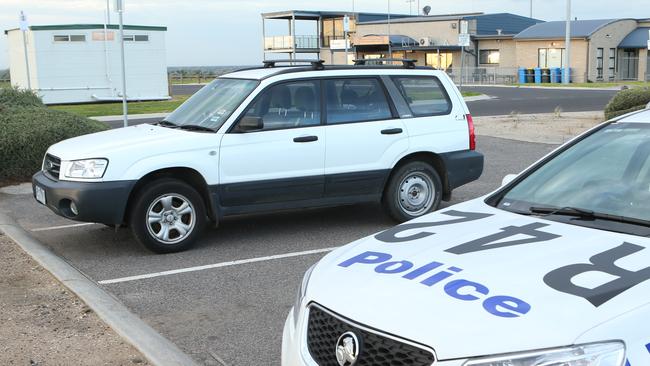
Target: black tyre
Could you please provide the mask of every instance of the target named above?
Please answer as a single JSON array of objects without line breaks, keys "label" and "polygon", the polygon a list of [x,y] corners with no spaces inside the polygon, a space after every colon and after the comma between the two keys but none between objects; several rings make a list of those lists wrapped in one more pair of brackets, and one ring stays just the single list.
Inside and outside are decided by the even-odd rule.
[{"label": "black tyre", "polygon": [[173,179],[161,179],[148,184],[138,192],[135,202],[131,209],[129,223],[132,231],[137,240],[151,251],[158,253],[169,253],[182,251],[191,247],[203,231],[207,219],[206,214],[205,204],[200,194],[191,186],[181,181]]},{"label": "black tyre", "polygon": [[383,203],[389,215],[397,221],[402,222],[416,218],[438,209],[442,196],[442,183],[439,175],[431,165],[420,161],[413,161],[401,166],[394,171],[386,187],[383,199]]}]

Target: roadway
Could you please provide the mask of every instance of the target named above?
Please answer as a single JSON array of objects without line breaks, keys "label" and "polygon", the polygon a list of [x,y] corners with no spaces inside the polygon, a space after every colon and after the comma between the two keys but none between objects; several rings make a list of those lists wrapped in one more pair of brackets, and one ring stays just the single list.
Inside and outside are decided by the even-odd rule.
[{"label": "roadway", "polygon": [[[523,114],[554,113],[558,107],[565,112],[598,111],[603,110],[608,102],[618,92],[614,90],[560,89],[520,88],[487,86],[468,86],[463,88],[464,91],[478,92],[492,97],[492,99],[467,102],[468,106],[472,115],[477,117],[484,116],[507,115],[514,113]],[[171,92],[175,95],[191,95],[200,89],[203,85],[174,85]],[[134,119],[131,124],[152,123],[158,122],[160,118]],[[106,122],[113,128],[122,127],[122,121],[120,120]]]}]

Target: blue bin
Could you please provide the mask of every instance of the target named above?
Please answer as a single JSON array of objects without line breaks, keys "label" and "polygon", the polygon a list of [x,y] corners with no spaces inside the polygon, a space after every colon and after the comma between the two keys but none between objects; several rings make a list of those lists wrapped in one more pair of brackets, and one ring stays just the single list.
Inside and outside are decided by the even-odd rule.
[{"label": "blue bin", "polygon": [[518,70],[518,75],[519,83],[521,84],[525,84],[526,82],[526,69],[522,67],[521,66]]},{"label": "blue bin", "polygon": [[534,80],[536,84],[541,84],[542,80],[542,69],[538,67],[534,69]]},{"label": "blue bin", "polygon": [[554,83],[561,83],[562,81],[562,72],[561,68],[557,68],[557,67],[551,69],[551,82]]}]

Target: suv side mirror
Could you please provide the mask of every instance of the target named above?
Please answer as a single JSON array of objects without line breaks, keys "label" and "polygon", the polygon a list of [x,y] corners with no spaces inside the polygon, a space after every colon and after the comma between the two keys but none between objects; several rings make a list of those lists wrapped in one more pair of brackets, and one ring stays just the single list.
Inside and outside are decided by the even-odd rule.
[{"label": "suv side mirror", "polygon": [[243,132],[262,130],[264,127],[263,119],[261,117],[251,116],[244,116],[240,121],[238,125],[238,131]]},{"label": "suv side mirror", "polygon": [[503,187],[504,186],[508,184],[514,180],[517,176],[517,174],[507,174],[502,180],[501,186]]}]

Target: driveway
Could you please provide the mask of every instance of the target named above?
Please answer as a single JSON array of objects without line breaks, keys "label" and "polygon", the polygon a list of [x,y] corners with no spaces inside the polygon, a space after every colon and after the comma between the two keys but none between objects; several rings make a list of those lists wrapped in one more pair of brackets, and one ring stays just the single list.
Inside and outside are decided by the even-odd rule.
[{"label": "driveway", "polygon": [[[285,318],[293,302],[304,271],[331,249],[395,225],[377,205],[361,205],[231,218],[223,221],[218,229],[210,227],[194,249],[183,253],[156,256],[139,246],[125,229],[115,230],[101,225],[77,223],[62,219],[36,203],[29,192],[22,194],[0,194],[0,209],[16,219],[18,223],[122,302],[133,312],[199,362],[206,365],[275,365],[279,364],[282,328]],[[551,150],[555,146],[479,136],[478,147],[486,156],[485,171],[481,179],[455,191],[452,204],[480,196],[498,187],[504,175],[518,172]]]}]

